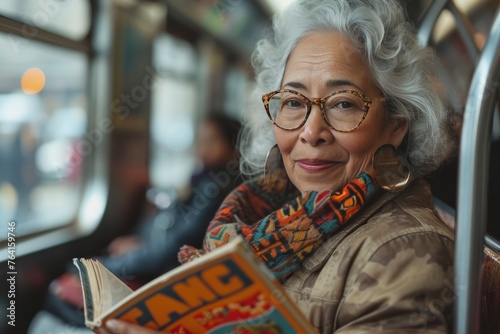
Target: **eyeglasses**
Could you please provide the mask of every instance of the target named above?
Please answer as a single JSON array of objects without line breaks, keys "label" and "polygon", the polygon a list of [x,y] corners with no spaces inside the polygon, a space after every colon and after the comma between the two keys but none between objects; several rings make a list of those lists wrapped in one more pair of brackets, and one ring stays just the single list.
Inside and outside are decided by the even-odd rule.
[{"label": "eyeglasses", "polygon": [[386,97],[372,98],[365,96],[357,91],[351,90],[345,90],[337,91],[323,98],[318,98],[310,99],[300,93],[293,90],[285,89],[281,89],[264,95],[262,97],[265,109],[272,123],[284,130],[294,130],[299,128],[305,124],[310,114],[311,110],[313,104],[320,105],[325,122],[335,130],[341,132],[349,132],[358,128],[366,116],[372,103],[376,101],[385,101],[390,99]]}]

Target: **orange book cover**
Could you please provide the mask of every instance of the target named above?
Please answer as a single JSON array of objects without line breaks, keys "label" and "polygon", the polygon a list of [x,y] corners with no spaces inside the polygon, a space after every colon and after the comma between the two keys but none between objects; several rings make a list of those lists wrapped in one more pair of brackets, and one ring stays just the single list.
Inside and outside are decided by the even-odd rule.
[{"label": "orange book cover", "polygon": [[[75,260],[81,276],[84,295],[86,320],[87,326],[92,329],[101,326],[109,319],[115,318],[138,324],[167,333],[211,333],[215,334],[238,333],[316,333],[315,330],[265,266],[253,254],[251,250],[242,239],[238,238],[230,243],[187,264],[181,266],[159,277],[137,290],[132,292],[106,310],[96,311],[95,291],[90,288],[92,277],[91,271],[100,265],[96,264],[84,267],[81,260]],[[107,289],[99,295],[105,295],[108,302],[121,293],[108,293]],[[107,279],[101,277],[93,279],[102,287]],[[102,277],[108,277],[113,274],[108,272]],[[116,282],[107,284],[117,286]]]}]

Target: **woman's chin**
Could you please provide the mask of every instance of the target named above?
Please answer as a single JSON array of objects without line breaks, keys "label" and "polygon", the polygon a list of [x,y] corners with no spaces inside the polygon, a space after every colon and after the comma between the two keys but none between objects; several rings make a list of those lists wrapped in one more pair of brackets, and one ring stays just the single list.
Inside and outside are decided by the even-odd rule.
[{"label": "woman's chin", "polygon": [[336,182],[335,184],[331,184],[324,182],[308,182],[300,185],[301,186],[296,186],[302,194],[305,194],[312,191],[320,192],[327,191],[336,191],[340,189],[341,185]]}]

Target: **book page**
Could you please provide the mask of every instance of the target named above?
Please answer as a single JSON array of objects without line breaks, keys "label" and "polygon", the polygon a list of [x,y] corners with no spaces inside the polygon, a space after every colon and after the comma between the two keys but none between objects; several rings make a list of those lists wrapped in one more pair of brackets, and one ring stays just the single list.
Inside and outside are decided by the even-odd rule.
[{"label": "book page", "polygon": [[99,262],[94,260],[93,265],[96,266],[99,274],[99,281],[100,299],[101,299],[99,304],[100,308],[98,313],[96,312],[99,315],[104,313],[111,308],[116,304],[127,296],[133,293],[133,290],[131,289],[119,279]]},{"label": "book page", "polygon": [[88,271],[82,259],[73,258],[73,263],[78,269],[81,282],[84,304],[84,315],[86,324],[94,320],[94,310],[92,294],[92,287],[91,280],[88,274]]},{"label": "book page", "polygon": [[98,261],[90,259],[74,259],[73,261],[78,268],[80,272],[85,303],[85,319],[87,324],[94,326],[100,326],[101,315],[118,303],[127,296],[133,293],[133,290],[131,289],[106,268]]}]

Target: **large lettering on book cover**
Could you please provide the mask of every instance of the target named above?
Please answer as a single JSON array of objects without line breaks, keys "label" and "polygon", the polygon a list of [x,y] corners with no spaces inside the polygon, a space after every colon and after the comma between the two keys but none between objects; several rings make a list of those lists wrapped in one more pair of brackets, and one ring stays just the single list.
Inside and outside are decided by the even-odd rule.
[{"label": "large lettering on book cover", "polygon": [[201,269],[196,269],[179,279],[158,288],[150,293],[130,302],[125,310],[118,314],[112,314],[111,318],[117,318],[173,334],[186,334],[199,333],[222,334],[233,333],[248,334],[252,333],[269,334],[282,334],[297,333],[291,322],[295,319],[286,319],[281,312],[272,302],[280,302],[273,292],[266,288],[259,280],[258,274],[252,271],[240,257],[230,257],[216,263],[208,265]]},{"label": "large lettering on book cover", "polygon": [[173,323],[187,314],[207,305],[211,304],[238,292],[250,286],[253,282],[233,261],[232,258],[210,267],[193,273],[191,275],[157,290],[140,301],[135,303],[133,307],[122,313],[116,317],[119,318],[157,329],[161,329]]}]

